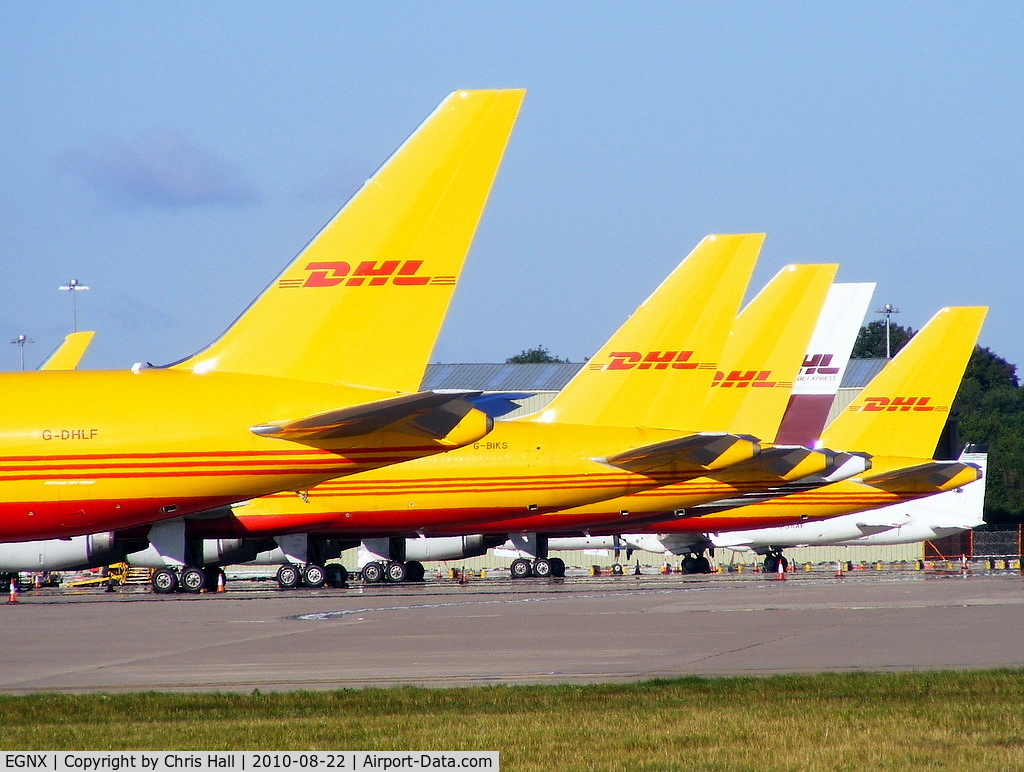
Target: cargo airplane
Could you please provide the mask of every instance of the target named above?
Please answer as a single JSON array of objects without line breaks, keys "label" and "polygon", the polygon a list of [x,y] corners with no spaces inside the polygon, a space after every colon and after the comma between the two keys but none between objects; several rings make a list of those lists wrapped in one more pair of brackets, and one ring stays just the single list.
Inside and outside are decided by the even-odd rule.
[{"label": "cargo airplane", "polygon": [[[782,269],[735,318],[720,368],[696,413],[699,426],[766,437],[775,435],[789,399],[792,386],[836,270],[836,265],[791,265]],[[558,575],[564,566],[559,559],[548,557],[549,540],[559,534],[630,528],[705,503],[757,491],[765,491],[812,475],[824,478],[863,471],[867,458],[795,446],[762,446],[761,453],[750,461],[689,479],[613,499],[516,520],[489,522],[477,531],[489,537],[508,535],[517,550],[534,558],[520,557],[510,565],[513,577]],[[446,537],[467,535],[467,531],[449,531]],[[414,551],[426,546],[418,539],[411,545]]]},{"label": "cargo airplane", "polygon": [[41,371],[0,374],[0,399],[18,408],[7,412],[0,428],[0,542],[55,539],[139,526],[282,490],[305,489],[321,481],[447,451],[483,439],[493,422],[459,395],[416,391],[524,95],[520,90],[456,92],[449,96],[219,339],[195,355],[165,367],[136,367],[129,371],[75,371],[75,343],[68,344],[67,357]]},{"label": "cargo airplane", "polygon": [[[871,283],[838,283],[830,286],[775,436],[775,444],[814,447],[819,438],[849,361],[851,351],[864,317],[875,285]],[[547,547],[551,551],[598,549],[629,552],[642,549],[660,553],[666,551],[657,534],[620,533],[597,535],[589,530],[569,535],[558,533],[549,535]],[[696,545],[691,534],[671,541],[678,554],[687,556],[683,562],[684,570],[695,572],[710,568],[710,563],[701,554],[705,542]],[[752,411],[760,415],[762,419],[777,418],[777,395],[751,388],[737,393],[745,395],[744,404],[748,413]],[[517,566],[522,574],[523,553],[536,557],[530,549],[517,549],[524,542],[518,534],[501,546],[504,552],[515,554]],[[423,540],[415,540],[410,550],[414,555],[428,550],[435,556],[441,554],[440,544],[429,545]],[[485,542],[490,546],[498,545],[496,538],[473,539],[473,545]],[[800,307],[799,311],[806,318],[812,314],[809,308]],[[449,558],[457,557],[451,544]],[[797,323],[800,317],[793,317],[789,323]],[[780,335],[786,336],[788,331],[780,329]],[[762,424],[761,432],[771,431]]]},{"label": "cargo airplane", "polygon": [[[817,521],[765,529],[709,534],[709,540],[716,549],[726,548],[739,552],[751,552],[765,556],[764,568],[767,573],[775,572],[780,562],[786,569],[788,562],[781,553],[784,548],[827,546],[863,546],[908,544],[934,540],[966,531],[984,524],[984,500],[986,483],[987,451],[970,444],[959,456],[959,461],[977,466],[983,475],[976,482],[927,497]],[[663,536],[654,547],[656,551],[673,551],[670,536]]]},{"label": "cargo airplane", "polygon": [[[311,541],[334,539],[361,539],[361,569],[364,579],[400,581],[404,573],[415,579],[423,559],[445,559],[482,551],[513,530],[519,542],[539,552],[534,562],[519,561],[513,564],[514,575],[559,573],[560,563],[542,552],[547,533],[622,522],[644,514],[736,494],[738,490],[765,488],[822,471],[837,460],[835,454],[791,447],[765,449],[748,461],[682,481],[587,505],[487,522],[459,522],[458,516],[416,530],[419,538],[407,539],[395,522],[351,524],[340,518],[329,525],[312,529]],[[704,429],[727,431],[742,426],[747,434],[775,431],[788,400],[793,378],[799,367],[818,312],[836,270],[836,265],[787,266],[734,321],[721,360],[726,371],[718,370],[703,393],[688,401],[667,402],[646,420],[661,427],[688,421]],[[642,351],[655,347],[648,328],[632,328],[633,318],[582,372],[603,373],[605,359],[629,359],[608,353],[628,349]],[[617,405],[649,405],[648,382],[639,366],[620,381]],[[576,380],[538,415],[565,417]],[[277,539],[282,548],[273,558],[296,560],[307,537],[297,535],[294,540]],[[664,324],[688,304],[663,304]],[[756,392],[760,398],[749,400],[732,396]],[[498,422],[495,434],[503,429],[509,422]],[[239,518],[246,518],[245,507],[238,507]],[[704,408],[691,409],[684,406],[704,403]],[[864,464],[852,466],[850,473],[862,470]],[[654,298],[667,293],[664,284]],[[288,543],[300,546],[289,554]],[[574,422],[583,421],[583,414],[576,414]],[[622,335],[632,335],[627,346]],[[587,407],[593,410],[596,403],[589,400]],[[518,420],[527,423],[536,416]],[[586,420],[594,420],[596,410]]]},{"label": "cargo airplane", "polygon": [[[935,461],[931,459],[988,309],[978,307],[950,307],[940,310],[833,421],[822,432],[820,443],[871,453],[872,465],[870,472],[826,485],[787,493],[750,504],[741,499],[695,507],[683,518],[652,524],[637,532],[656,534],[675,551],[699,555],[725,533],[808,523],[853,513],[862,517],[869,511],[888,506],[895,506],[947,491],[954,491],[982,479],[982,468],[968,460]],[[773,561],[784,560],[781,549],[766,551]]]},{"label": "cargo airplane", "polygon": [[[141,540],[149,549],[131,554],[132,563],[162,566],[154,578],[157,590],[174,590],[177,566],[192,578],[203,565],[242,562],[254,558],[260,538],[276,537],[278,543],[293,544],[281,580],[287,587],[302,579],[313,586],[332,579],[324,571],[326,542],[342,533],[361,536],[413,534],[440,527],[518,517],[609,498],[695,476],[749,460],[761,448],[754,438],[720,431],[710,433],[684,429],[688,405],[700,404],[712,383],[717,363],[762,243],[761,234],[706,237],[639,308],[545,411],[526,420],[498,421],[486,439],[445,454],[339,478],[295,492],[275,494],[139,530],[94,535],[93,554]],[[389,572],[406,572],[405,563],[395,560],[388,567]]]}]

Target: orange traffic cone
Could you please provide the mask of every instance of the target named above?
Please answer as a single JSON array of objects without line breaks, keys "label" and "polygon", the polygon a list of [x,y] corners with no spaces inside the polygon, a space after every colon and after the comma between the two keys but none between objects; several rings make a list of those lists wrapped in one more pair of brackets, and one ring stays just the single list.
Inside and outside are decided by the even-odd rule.
[{"label": "orange traffic cone", "polygon": [[841,562],[837,560],[836,567],[835,578],[840,579],[844,578],[843,573]]},{"label": "orange traffic cone", "polygon": [[16,580],[13,578],[11,578],[9,588],[9,599],[7,602],[8,605],[18,603],[17,595],[17,591]]},{"label": "orange traffic cone", "polygon": [[225,576],[222,571],[218,571],[218,578],[216,590],[217,593],[222,593],[226,591],[225,584]]},{"label": "orange traffic cone", "polygon": [[777,562],[777,581],[783,581],[786,579],[785,572],[785,567],[781,558]]}]

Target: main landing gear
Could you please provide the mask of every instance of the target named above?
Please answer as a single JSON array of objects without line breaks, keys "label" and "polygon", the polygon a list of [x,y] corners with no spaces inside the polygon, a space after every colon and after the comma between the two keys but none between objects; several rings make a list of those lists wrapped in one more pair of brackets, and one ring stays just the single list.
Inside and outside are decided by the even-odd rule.
[{"label": "main landing gear", "polygon": [[781,550],[773,550],[765,555],[763,563],[763,571],[767,574],[773,574],[778,572],[780,564],[781,563],[783,573],[788,569],[788,561],[783,554]]},{"label": "main landing gear", "polygon": [[684,557],[681,563],[682,572],[685,574],[708,574],[713,573],[709,559],[703,555],[695,555],[691,553]]},{"label": "main landing gear", "polygon": [[363,581],[368,584],[387,583],[420,582],[424,580],[425,569],[422,563],[418,561],[410,561],[406,562],[394,560],[385,563],[380,561],[372,561],[365,564],[361,570]]},{"label": "main landing gear", "polygon": [[205,589],[212,590],[216,589],[225,576],[222,568],[217,566],[206,567],[186,566],[179,569],[165,567],[155,570],[151,580],[151,587],[156,594],[171,594],[177,592],[196,594]]},{"label": "main landing gear", "polygon": [[533,577],[543,578],[564,577],[565,573],[565,565],[563,559],[556,558],[538,558],[532,561],[525,558],[517,558],[510,564],[510,574],[513,579],[519,579]]},{"label": "main landing gear", "polygon": [[303,567],[290,563],[286,563],[279,567],[276,577],[280,588],[286,590],[295,589],[301,586],[316,588],[327,586],[335,588],[345,587],[349,573],[342,565],[334,564],[323,566],[312,563],[308,564]]}]

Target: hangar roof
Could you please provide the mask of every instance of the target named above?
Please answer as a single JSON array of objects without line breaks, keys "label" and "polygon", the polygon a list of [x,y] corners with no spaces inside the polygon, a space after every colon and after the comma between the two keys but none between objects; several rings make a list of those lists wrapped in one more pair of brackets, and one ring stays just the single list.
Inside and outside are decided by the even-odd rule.
[{"label": "hangar roof", "polygon": [[841,384],[841,388],[863,388],[882,370],[888,360],[884,358],[872,358],[868,359],[850,359]]},{"label": "hangar roof", "polygon": [[498,364],[432,364],[428,366],[421,388],[425,390],[436,389],[451,389],[497,391],[560,391],[584,364],[582,363],[537,363],[515,364],[502,363]]},{"label": "hangar roof", "polygon": [[[585,363],[531,363],[519,364],[497,363],[433,364],[428,366],[422,385],[423,390],[438,389],[451,389],[497,391],[527,391],[536,392],[561,390]],[[841,388],[862,388],[885,366],[886,359],[851,359],[844,375]]]}]

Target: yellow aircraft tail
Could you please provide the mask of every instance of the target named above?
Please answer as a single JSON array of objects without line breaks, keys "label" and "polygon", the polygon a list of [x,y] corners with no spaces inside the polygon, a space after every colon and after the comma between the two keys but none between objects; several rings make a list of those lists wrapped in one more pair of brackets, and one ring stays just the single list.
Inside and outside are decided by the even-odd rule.
[{"label": "yellow aircraft tail", "polygon": [[832,421],[822,434],[820,442],[823,446],[884,456],[928,459],[932,457],[987,311],[985,307],[948,307],[938,312],[861,392],[849,407]]},{"label": "yellow aircraft tail", "polygon": [[725,431],[740,432],[769,440],[776,435],[813,330],[838,266],[834,264],[818,265],[790,265],[783,268],[747,305],[736,318],[721,358],[721,367],[715,376],[713,388],[709,391],[697,425],[704,431]]},{"label": "yellow aircraft tail", "polygon": [[217,371],[242,372],[324,382],[342,382],[396,391],[417,391],[525,92],[521,90],[458,91],[449,95],[313,240],[217,341],[201,352],[173,366],[198,372]]},{"label": "yellow aircraft tail", "polygon": [[764,234],[708,235],[682,262],[538,416],[531,416],[532,420],[611,426],[636,426],[693,430],[696,414],[711,384],[720,356],[762,244]]},{"label": "yellow aircraft tail", "polygon": [[39,366],[40,370],[76,370],[80,361],[95,335],[95,331],[80,331],[68,334],[62,343],[48,358],[44,363]]}]

